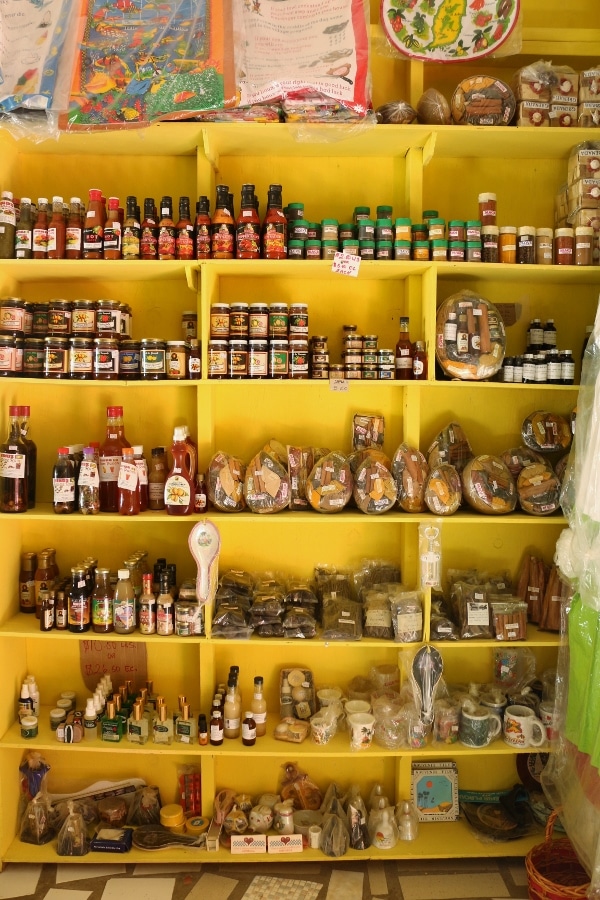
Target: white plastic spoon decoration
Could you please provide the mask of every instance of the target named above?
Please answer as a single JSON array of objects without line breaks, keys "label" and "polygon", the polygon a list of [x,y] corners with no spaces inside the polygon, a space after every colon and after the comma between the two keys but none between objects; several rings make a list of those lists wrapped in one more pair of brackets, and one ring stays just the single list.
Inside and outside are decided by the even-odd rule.
[{"label": "white plastic spoon decoration", "polygon": [[203,605],[213,601],[217,589],[218,575],[218,562],[220,547],[220,533],[217,527],[211,522],[205,519],[196,523],[191,530],[188,541],[190,551],[197,564],[196,595],[199,604]]}]

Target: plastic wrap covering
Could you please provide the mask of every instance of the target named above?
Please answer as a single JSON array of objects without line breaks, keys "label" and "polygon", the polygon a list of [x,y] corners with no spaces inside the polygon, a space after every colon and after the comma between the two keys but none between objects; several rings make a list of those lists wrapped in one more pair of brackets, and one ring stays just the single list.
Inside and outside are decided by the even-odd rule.
[{"label": "plastic wrap covering", "polygon": [[600,446],[600,314],[597,313],[594,328],[585,351],[578,402],[577,429],[560,499],[570,526],[557,541],[556,560],[563,577],[568,578],[576,592],[571,601],[563,604],[563,626],[567,639],[560,651],[557,671],[555,716],[558,732],[555,748],[541,781],[553,805],[562,806],[561,819],[581,861],[592,878],[589,898],[600,899],[600,469],[597,464]]}]

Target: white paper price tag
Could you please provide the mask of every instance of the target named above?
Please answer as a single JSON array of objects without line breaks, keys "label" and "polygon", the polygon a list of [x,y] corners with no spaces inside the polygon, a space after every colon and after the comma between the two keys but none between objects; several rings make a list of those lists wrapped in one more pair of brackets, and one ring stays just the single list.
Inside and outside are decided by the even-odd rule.
[{"label": "white paper price tag", "polygon": [[332,271],[335,273],[346,275],[353,277],[357,277],[360,268],[361,258],[352,254],[337,251],[335,254],[332,265]]}]

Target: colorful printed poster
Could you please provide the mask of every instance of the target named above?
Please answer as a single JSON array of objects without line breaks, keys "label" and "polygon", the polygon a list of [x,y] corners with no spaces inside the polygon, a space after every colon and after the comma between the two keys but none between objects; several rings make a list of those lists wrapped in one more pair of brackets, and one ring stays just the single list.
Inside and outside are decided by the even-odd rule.
[{"label": "colorful printed poster", "polygon": [[225,35],[231,35],[230,0],[84,0],[84,13],[80,22],[77,62],[74,74],[67,124],[69,128],[97,126],[111,127],[146,124],[161,119],[191,118],[195,112],[233,105],[231,49],[225,42]]},{"label": "colorful printed poster", "polygon": [[20,108],[43,110],[54,108],[65,108],[68,90],[60,97],[56,95],[59,80],[59,60],[69,73],[73,53],[67,53],[66,41],[73,27],[75,0],[0,0],[0,110],[7,112]]}]

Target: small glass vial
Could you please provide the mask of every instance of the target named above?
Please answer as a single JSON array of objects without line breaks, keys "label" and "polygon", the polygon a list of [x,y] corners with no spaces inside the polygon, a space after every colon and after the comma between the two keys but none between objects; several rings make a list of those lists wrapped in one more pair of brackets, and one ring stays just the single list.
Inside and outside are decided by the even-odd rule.
[{"label": "small glass vial", "polygon": [[132,708],[131,714],[127,722],[127,740],[133,743],[144,744],[148,741],[149,735],[149,725],[148,718],[144,715],[144,711],[141,703],[135,702]]},{"label": "small glass vial", "polygon": [[499,228],[499,262],[510,264],[516,263],[517,257],[517,243],[516,239],[517,233],[517,228],[513,226],[504,226]]},{"label": "small glass vial", "polygon": [[245,746],[255,746],[257,734],[256,724],[251,711],[246,711],[242,723],[242,744]]},{"label": "small glass vial", "polygon": [[535,361],[534,354],[530,353],[525,353],[523,360],[523,371],[522,384],[535,384]]},{"label": "small glass vial", "polygon": [[427,380],[427,360],[425,343],[421,341],[415,341],[413,355],[413,380]]},{"label": "small glass vial", "polygon": [[564,385],[574,385],[575,365],[571,350],[565,350],[560,353],[561,373],[561,383]]},{"label": "small glass vial", "polygon": [[211,716],[210,729],[210,736],[209,741],[211,745],[216,746],[222,745],[224,740],[224,721],[222,711],[219,709],[214,709]]},{"label": "small glass vial", "polygon": [[505,383],[514,383],[514,361],[513,357],[505,357],[502,368],[502,381]]},{"label": "small glass vial", "polygon": [[553,248],[553,230],[550,228],[538,228],[536,231],[536,265],[552,265],[554,257]]},{"label": "small glass vial", "polygon": [[153,742],[155,743],[171,745],[173,738],[173,719],[168,715],[167,705],[163,703],[158,706],[153,722]]},{"label": "small glass vial", "polygon": [[174,609],[173,598],[170,593],[169,588],[169,576],[167,572],[163,572],[160,577],[160,593],[157,601],[156,624],[156,634],[163,636],[168,636],[173,634],[174,630]]}]

